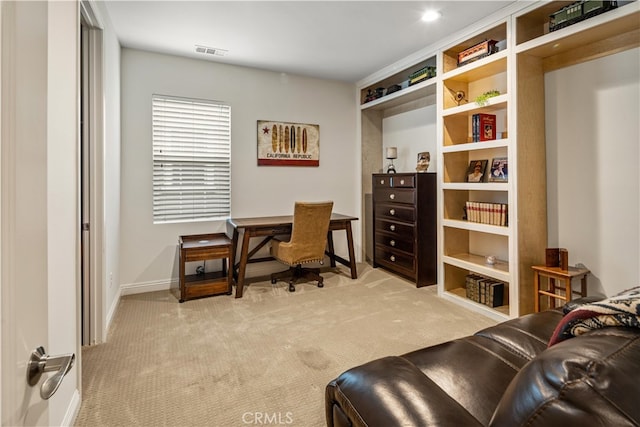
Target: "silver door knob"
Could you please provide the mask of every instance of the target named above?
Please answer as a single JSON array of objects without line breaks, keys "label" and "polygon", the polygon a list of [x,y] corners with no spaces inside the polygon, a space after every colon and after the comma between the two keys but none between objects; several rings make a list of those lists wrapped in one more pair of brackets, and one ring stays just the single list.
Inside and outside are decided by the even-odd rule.
[{"label": "silver door knob", "polygon": [[395,240],[391,240],[390,243],[390,245],[394,247],[396,244]]},{"label": "silver door knob", "polygon": [[401,179],[400,182],[401,185],[404,185],[405,181],[404,179]]},{"label": "silver door knob", "polygon": [[395,231],[396,228],[395,225],[391,224],[393,225],[389,225],[391,226],[389,227],[391,231]]},{"label": "silver door knob", "polygon": [[394,255],[391,255],[390,258],[391,261],[394,262],[395,262],[396,259]]},{"label": "silver door knob", "polygon": [[46,400],[50,398],[58,389],[64,377],[70,370],[73,366],[75,359],[75,353],[57,356],[51,356],[47,355],[44,348],[41,346],[32,351],[30,358],[27,364],[27,381],[30,386],[35,386],[38,382],[44,372],[48,372],[57,371],[52,376],[45,380],[41,387],[40,392],[41,397]]},{"label": "silver door knob", "polygon": [[390,199],[394,200],[395,198],[395,193],[394,195],[393,193],[389,195]]},{"label": "silver door knob", "polygon": [[395,214],[395,209],[390,209],[389,214],[390,212],[390,215],[394,216]]}]

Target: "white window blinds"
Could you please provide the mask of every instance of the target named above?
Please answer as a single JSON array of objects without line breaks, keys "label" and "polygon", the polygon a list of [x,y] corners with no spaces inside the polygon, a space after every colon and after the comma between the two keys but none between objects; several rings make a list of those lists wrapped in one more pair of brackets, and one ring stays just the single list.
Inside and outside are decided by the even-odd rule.
[{"label": "white window blinds", "polygon": [[179,98],[157,95],[152,96],[153,158],[153,215],[154,223],[185,221],[201,221],[228,217],[230,213],[230,170],[231,116],[230,106],[211,101]]}]

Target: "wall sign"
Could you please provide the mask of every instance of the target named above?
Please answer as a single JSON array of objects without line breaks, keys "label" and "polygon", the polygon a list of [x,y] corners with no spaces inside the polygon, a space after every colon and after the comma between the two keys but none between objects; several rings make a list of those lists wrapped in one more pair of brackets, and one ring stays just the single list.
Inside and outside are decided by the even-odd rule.
[{"label": "wall sign", "polygon": [[258,166],[319,166],[319,125],[258,120],[257,125],[257,132]]}]

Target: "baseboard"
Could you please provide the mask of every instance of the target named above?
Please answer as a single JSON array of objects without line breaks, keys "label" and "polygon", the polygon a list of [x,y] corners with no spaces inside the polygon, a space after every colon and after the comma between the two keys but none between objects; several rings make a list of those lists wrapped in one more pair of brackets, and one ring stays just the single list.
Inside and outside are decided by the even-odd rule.
[{"label": "baseboard", "polygon": [[[125,284],[121,285],[119,290],[120,294],[113,300],[118,301],[123,296],[151,292],[167,290],[178,287],[178,279],[168,278],[170,279]],[[247,265],[246,278],[267,276],[274,272],[280,271],[288,268],[287,266],[276,261],[251,264]],[[113,313],[115,313],[115,308],[117,308],[117,304],[114,304]],[[328,260],[324,265],[328,265]],[[112,314],[110,309],[110,315]]]},{"label": "baseboard", "polygon": [[105,320],[106,322],[103,333],[102,342],[106,342],[107,338],[109,329],[119,305],[120,299],[122,295],[122,289],[118,287],[117,292],[112,301],[112,303],[109,309]]},{"label": "baseboard", "polygon": [[125,284],[120,287],[121,296],[144,293],[157,291],[168,290],[172,287],[177,287],[177,280],[171,279],[167,279],[165,280],[151,281],[145,282],[141,282],[129,284]]},{"label": "baseboard", "polygon": [[80,396],[78,389],[75,389],[70,403],[65,414],[63,421],[61,425],[66,426],[73,426],[79,413],[81,405],[81,401]]}]

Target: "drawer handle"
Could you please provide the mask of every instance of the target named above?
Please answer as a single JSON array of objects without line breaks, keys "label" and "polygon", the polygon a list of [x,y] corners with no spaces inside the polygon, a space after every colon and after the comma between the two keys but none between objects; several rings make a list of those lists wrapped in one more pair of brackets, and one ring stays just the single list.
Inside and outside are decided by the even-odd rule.
[{"label": "drawer handle", "polygon": [[389,210],[390,215],[393,215],[391,216],[395,215],[395,209],[390,209],[390,212]]},{"label": "drawer handle", "polygon": [[400,182],[401,185],[404,185],[405,184],[405,180],[403,179],[401,179]]},{"label": "drawer handle", "polygon": [[391,224],[393,225],[389,225],[391,226],[389,227],[391,231],[395,231],[396,228],[395,225]]},{"label": "drawer handle", "polygon": [[394,247],[395,247],[396,243],[395,240],[391,240],[390,243],[391,246]]},{"label": "drawer handle", "polygon": [[394,255],[391,255],[390,258],[391,261],[394,262],[395,262],[396,259]]},{"label": "drawer handle", "polygon": [[395,198],[395,193],[394,195],[393,193],[389,195],[390,199],[394,200]]},{"label": "drawer handle", "polygon": [[385,181],[384,179],[381,179],[380,182],[381,185],[384,185]]}]

